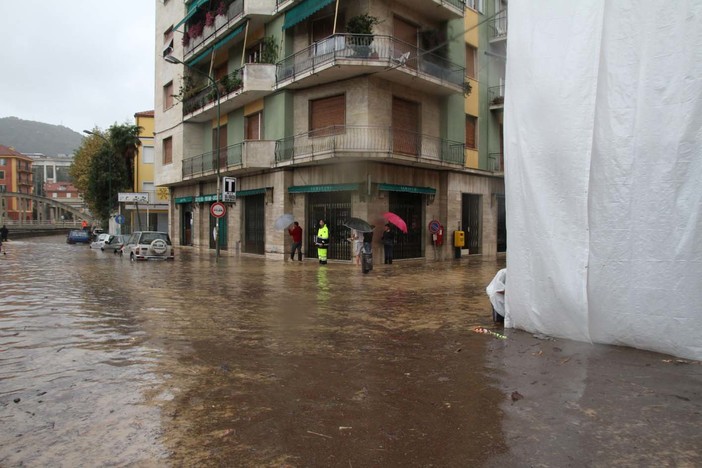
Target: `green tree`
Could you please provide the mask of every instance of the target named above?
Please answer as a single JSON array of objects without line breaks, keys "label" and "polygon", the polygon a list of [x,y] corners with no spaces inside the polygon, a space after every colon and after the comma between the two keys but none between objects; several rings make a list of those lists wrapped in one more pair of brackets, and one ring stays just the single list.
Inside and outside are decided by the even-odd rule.
[{"label": "green tree", "polygon": [[134,165],[140,143],[139,135],[143,128],[136,125],[126,123],[121,125],[114,124],[108,130],[108,138],[115,152],[120,158],[123,165],[126,171],[126,178],[123,179],[120,188],[130,191],[134,190]]}]

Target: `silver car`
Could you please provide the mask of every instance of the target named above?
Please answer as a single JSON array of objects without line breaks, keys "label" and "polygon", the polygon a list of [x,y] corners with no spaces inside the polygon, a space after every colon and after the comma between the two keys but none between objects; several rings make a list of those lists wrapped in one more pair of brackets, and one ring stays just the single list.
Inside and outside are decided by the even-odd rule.
[{"label": "silver car", "polygon": [[101,249],[104,245],[106,241],[110,238],[110,235],[106,233],[100,233],[95,236],[93,241],[90,244],[90,248],[93,249]]},{"label": "silver car", "polygon": [[101,251],[111,251],[116,254],[120,252],[127,239],[127,236],[121,235],[110,235],[109,239],[101,246]]},{"label": "silver car", "polygon": [[130,260],[134,261],[147,260],[174,260],[174,250],[170,238],[166,232],[150,231],[137,231],[131,234],[131,235],[122,249],[122,252],[129,255]]}]

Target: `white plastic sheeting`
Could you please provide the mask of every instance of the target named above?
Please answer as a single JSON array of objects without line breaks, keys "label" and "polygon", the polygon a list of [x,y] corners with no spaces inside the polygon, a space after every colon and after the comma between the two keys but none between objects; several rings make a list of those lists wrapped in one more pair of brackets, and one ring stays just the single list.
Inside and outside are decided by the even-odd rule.
[{"label": "white plastic sheeting", "polygon": [[702,0],[663,2],[652,0],[517,0],[510,1],[505,104],[505,171],[508,241],[507,267],[510,283],[506,295],[506,326],[577,340],[624,345],[702,360]]}]

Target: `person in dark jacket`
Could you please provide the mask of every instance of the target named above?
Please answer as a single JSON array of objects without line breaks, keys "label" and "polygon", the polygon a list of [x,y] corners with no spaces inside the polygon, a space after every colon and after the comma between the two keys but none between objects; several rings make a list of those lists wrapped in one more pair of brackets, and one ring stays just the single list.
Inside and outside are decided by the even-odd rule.
[{"label": "person in dark jacket", "polygon": [[301,227],[299,226],[299,222],[295,221],[293,226],[288,228],[288,232],[292,239],[291,248],[291,260],[294,260],[296,250],[298,254],[298,261],[302,262],[302,253],[301,249],[302,243],[302,236],[303,232]]},{"label": "person in dark jacket", "polygon": [[381,238],[384,249],[384,264],[392,264],[393,256],[393,249],[395,241],[395,236],[390,227],[390,223],[386,223],[384,231]]},{"label": "person in dark jacket", "polygon": [[8,240],[8,235],[9,231],[5,224],[4,226],[3,224],[2,228],[0,228],[0,240],[4,242]]}]

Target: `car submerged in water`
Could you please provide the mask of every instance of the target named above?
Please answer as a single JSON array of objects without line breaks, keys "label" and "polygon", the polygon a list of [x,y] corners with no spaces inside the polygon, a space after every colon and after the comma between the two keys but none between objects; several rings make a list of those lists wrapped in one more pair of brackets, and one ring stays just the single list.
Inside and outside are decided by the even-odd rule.
[{"label": "car submerged in water", "polygon": [[92,242],[92,238],[89,232],[84,230],[79,230],[75,229],[77,230],[72,230],[68,233],[66,241],[69,244],[89,244]]},{"label": "car submerged in water", "polygon": [[152,231],[137,231],[132,233],[121,250],[122,254],[129,255],[130,261],[157,260],[174,260],[174,250],[170,238],[166,232]]}]

